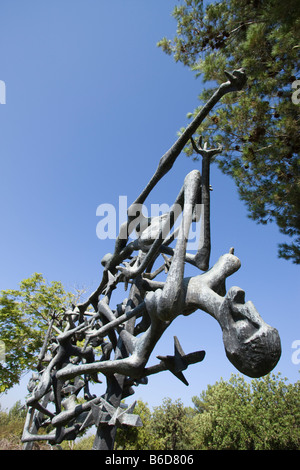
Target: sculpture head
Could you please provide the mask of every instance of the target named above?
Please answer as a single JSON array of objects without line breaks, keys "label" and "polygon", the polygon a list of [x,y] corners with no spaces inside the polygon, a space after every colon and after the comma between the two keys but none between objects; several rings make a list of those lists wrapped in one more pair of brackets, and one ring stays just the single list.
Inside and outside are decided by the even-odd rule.
[{"label": "sculpture head", "polygon": [[241,289],[237,287],[232,287],[224,298],[221,306],[219,320],[223,333],[223,341],[225,348],[226,354],[231,363],[241,372],[249,377],[256,378],[261,377],[269,373],[276,365],[279,360],[281,353],[281,344],[279,335],[277,330],[264,322],[251,301],[245,302],[245,292]]}]

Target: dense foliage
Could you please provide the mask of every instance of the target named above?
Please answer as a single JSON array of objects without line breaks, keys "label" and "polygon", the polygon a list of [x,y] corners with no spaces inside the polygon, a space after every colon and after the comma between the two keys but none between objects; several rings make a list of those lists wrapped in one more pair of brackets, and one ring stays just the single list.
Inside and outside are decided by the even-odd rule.
[{"label": "dense foliage", "polygon": [[143,423],[143,427],[139,428],[119,429],[117,433],[115,448],[119,450],[180,450],[189,449],[190,429],[189,410],[185,407],[180,399],[174,402],[169,398],[165,398],[161,406],[156,406],[152,413],[147,405],[140,400],[135,409],[135,413],[139,414]]},{"label": "dense foliage", "polygon": [[[183,0],[172,11],[177,23],[177,34],[172,40],[164,38],[158,43],[166,53],[173,55],[176,60],[191,68],[207,85],[200,97],[201,105],[205,102],[217,85],[225,80],[224,71],[245,68],[248,78],[246,89],[240,92],[226,95],[210,117],[198,128],[198,134],[213,146],[219,143],[224,147],[222,155],[217,161],[222,171],[234,178],[240,197],[246,204],[250,218],[262,224],[275,221],[281,232],[291,238],[290,243],[279,244],[279,256],[300,264],[300,195],[299,160],[300,141],[299,120],[300,101],[298,97],[300,85],[299,66],[300,38],[300,2],[296,0],[233,0],[210,1],[204,8],[202,0]],[[187,155],[198,158],[190,144],[186,149]],[[187,116],[192,117],[200,110],[196,110]]]}]

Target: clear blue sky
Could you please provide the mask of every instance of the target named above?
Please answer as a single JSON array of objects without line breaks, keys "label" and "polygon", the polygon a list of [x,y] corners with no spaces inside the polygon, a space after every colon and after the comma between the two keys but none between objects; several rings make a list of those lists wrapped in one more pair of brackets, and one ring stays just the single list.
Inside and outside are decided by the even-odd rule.
[{"label": "clear blue sky", "polygon": [[[84,285],[91,293],[101,280],[101,257],[114,248],[114,240],[100,241],[96,235],[97,207],[105,202],[118,206],[119,195],[126,195],[130,205],[153,174],[160,158],[175,140],[177,131],[187,123],[186,114],[197,106],[202,84],[188,69],[176,63],[155,45],[164,36],[172,37],[176,30],[176,21],[170,16],[176,0],[63,0],[2,2],[0,25],[0,79],[6,83],[6,105],[0,105],[1,137],[0,141],[1,171],[0,199],[2,224],[0,233],[1,249],[0,289],[17,288],[20,281],[36,272],[42,273],[49,281],[60,280],[67,290]],[[299,269],[291,263],[277,258],[277,244],[285,240],[275,226],[259,226],[247,218],[246,208],[238,198],[233,182],[212,167],[212,264],[233,245],[242,263],[241,269],[227,281],[227,286],[238,285],[246,291],[246,300],[252,300],[266,322],[276,327],[280,332],[283,350],[282,357],[274,372],[280,372],[292,382],[298,381],[300,365],[292,363],[293,341],[300,340],[299,301]],[[150,378],[148,386],[140,385],[132,399],[142,399],[152,406],[159,405],[164,397],[181,398],[186,405],[191,404],[191,398],[222,377],[226,380],[236,371],[226,358],[218,324],[199,310],[188,318],[178,318],[166,332],[156,348],[153,356],[173,353],[173,336],[177,335],[186,353],[201,349],[207,351],[204,362],[191,366],[185,373],[189,388],[166,371]],[[171,204],[181,187],[185,174],[199,165],[181,155],[171,171],[159,184],[149,202]],[[0,398],[1,407],[9,407],[19,399],[24,402],[28,375],[21,385]]]}]

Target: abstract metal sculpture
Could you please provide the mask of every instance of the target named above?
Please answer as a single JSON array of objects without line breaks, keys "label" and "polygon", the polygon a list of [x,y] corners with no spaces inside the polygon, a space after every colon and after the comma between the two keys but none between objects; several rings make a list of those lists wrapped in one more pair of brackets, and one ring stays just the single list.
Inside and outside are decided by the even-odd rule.
[{"label": "abstract metal sculpture", "polygon": [[[156,356],[161,361],[155,365],[147,367],[148,360],[156,344],[170,324],[180,315],[189,315],[199,309],[213,316],[220,325],[227,357],[239,371],[251,377],[259,377],[266,374],[274,368],[282,352],[278,331],[265,323],[251,302],[245,302],[245,292],[237,287],[231,287],[226,294],[225,279],[240,268],[240,262],[231,248],[209,271],[210,247],[210,198],[209,171],[211,157],[222,150],[198,146],[191,137],[216,103],[227,93],[241,90],[247,81],[243,69],[226,74],[228,81],[222,84],[171,148],[161,159],[155,173],[146,187],[128,210],[128,221],[121,226],[114,253],[105,255],[102,261],[103,275],[100,285],[88,300],[65,312],[65,326],[63,330],[59,329],[52,318],[39,359],[37,372],[33,375],[28,387],[30,394],[27,400],[28,411],[22,439],[27,450],[33,441],[46,440],[53,444],[75,439],[78,433],[95,424],[97,429],[93,448],[99,450],[113,450],[117,426],[141,426],[142,422],[137,415],[132,413],[135,403],[126,409],[120,401],[134,393],[133,386],[147,383],[149,375],[168,370],[188,386],[183,372],[189,365],[202,361],[205,355],[204,350],[185,354],[176,336],[173,356]],[[176,159],[190,139],[194,148],[202,157],[202,175],[197,169],[188,174],[174,204],[169,212],[159,217],[146,219],[141,215],[137,217],[137,210],[157,183],[172,167]],[[201,233],[199,249],[193,255],[187,252],[187,243],[191,223],[201,220]],[[112,293],[120,283],[131,286],[128,298],[114,309],[109,306]],[[89,381],[101,383],[98,377],[99,372],[106,378],[106,392],[99,397],[90,394]],[[190,263],[204,273],[192,277],[184,277],[185,263]],[[164,282],[153,280],[164,269],[167,275]],[[52,425],[53,430],[47,434],[38,433],[39,428]],[[76,398],[83,389],[85,402],[78,404]],[[153,271],[154,262],[163,257],[163,264]],[[171,232],[179,215],[183,215],[179,227]],[[129,236],[134,229],[138,236],[134,241],[128,242]],[[101,347],[101,357],[96,360],[96,351]],[[175,248],[169,247],[174,240]]]}]

